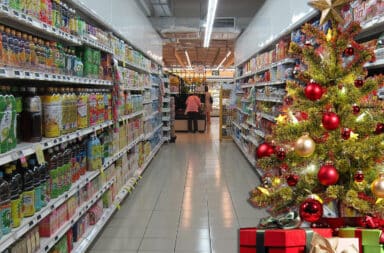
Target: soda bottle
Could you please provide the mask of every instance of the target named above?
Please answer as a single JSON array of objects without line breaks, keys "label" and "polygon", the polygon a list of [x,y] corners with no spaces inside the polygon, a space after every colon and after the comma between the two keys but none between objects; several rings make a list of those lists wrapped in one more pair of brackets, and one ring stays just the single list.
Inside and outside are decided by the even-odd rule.
[{"label": "soda bottle", "polygon": [[1,231],[3,235],[10,233],[11,229],[11,203],[10,186],[8,182],[3,178],[4,176],[3,171],[0,171],[0,225]]},{"label": "soda bottle", "polygon": [[11,212],[12,228],[14,228],[19,227],[23,218],[22,207],[22,179],[20,174],[16,171],[16,167],[15,164],[8,164],[5,169],[5,180],[7,180],[10,186],[11,202]]},{"label": "soda bottle", "polygon": [[21,162],[21,167],[23,182],[23,195],[22,193],[23,199],[22,204],[23,216],[25,217],[29,217],[34,215],[35,213],[35,199],[34,178],[34,174],[32,170],[30,170],[26,161],[24,162],[25,161]]}]

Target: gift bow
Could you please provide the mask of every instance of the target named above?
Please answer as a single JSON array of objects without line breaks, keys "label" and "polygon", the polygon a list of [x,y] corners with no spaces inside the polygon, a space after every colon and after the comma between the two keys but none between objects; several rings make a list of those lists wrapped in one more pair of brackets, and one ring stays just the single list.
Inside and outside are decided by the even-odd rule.
[{"label": "gift bow", "polygon": [[301,223],[300,215],[296,212],[291,211],[291,212],[274,217],[271,216],[264,218],[261,219],[259,225],[262,228],[276,228],[291,229],[299,227]]},{"label": "gift bow", "polygon": [[339,238],[335,237],[331,238],[326,238],[317,233],[314,233],[311,244],[311,248],[310,253],[359,253],[359,250],[352,244],[345,248],[340,251],[338,248],[339,242]]},{"label": "gift bow", "polygon": [[384,219],[378,218],[377,217],[365,216],[361,222],[363,224],[359,224],[362,226],[367,228],[378,229],[382,230],[382,232],[379,240],[380,244],[384,244]]}]

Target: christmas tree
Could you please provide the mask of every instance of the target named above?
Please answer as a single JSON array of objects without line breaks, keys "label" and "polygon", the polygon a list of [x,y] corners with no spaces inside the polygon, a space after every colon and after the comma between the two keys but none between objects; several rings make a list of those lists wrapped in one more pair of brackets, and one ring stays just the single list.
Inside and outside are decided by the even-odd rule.
[{"label": "christmas tree", "polygon": [[[331,23],[330,28],[324,32],[320,26],[305,24],[301,29],[308,41],[302,46],[293,42],[290,45],[290,54],[300,60],[306,68],[296,69],[297,80],[287,82],[287,94],[284,100],[284,107],[270,136],[257,149],[257,164],[265,173],[262,184],[251,192],[250,202],[256,207],[267,207],[272,214],[277,214],[292,210],[300,210],[301,218],[312,223],[322,217],[323,204],[336,203],[338,207],[344,206],[355,211],[360,215],[382,215],[384,211],[384,167],[382,163],[384,144],[384,115],[382,105],[376,94],[383,80],[382,76],[369,77],[364,64],[375,60],[374,51],[367,46],[357,43],[354,39],[361,31],[360,25],[354,21],[345,26],[339,12],[350,1],[346,0],[313,0],[308,4],[322,11],[320,24]],[[337,215],[341,216],[345,215],[340,208]]]}]

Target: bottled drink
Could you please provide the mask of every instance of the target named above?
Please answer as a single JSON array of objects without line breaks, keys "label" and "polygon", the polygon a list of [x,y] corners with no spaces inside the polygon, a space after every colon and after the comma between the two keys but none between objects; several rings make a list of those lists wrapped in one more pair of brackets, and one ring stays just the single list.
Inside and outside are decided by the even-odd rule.
[{"label": "bottled drink", "polygon": [[100,141],[95,134],[92,134],[90,140],[88,141],[87,152],[88,170],[92,171],[97,170],[98,170],[102,167],[101,150],[101,146]]},{"label": "bottled drink", "polygon": [[34,215],[35,211],[35,202],[34,175],[33,171],[29,168],[27,163],[25,162],[21,162],[21,167],[23,182],[23,193],[22,195],[23,199],[22,203],[23,209],[22,207],[24,217],[29,217]]},{"label": "bottled drink", "polygon": [[20,174],[16,171],[16,165],[12,163],[13,164],[8,164],[5,169],[5,180],[7,180],[10,186],[11,202],[11,212],[12,228],[14,228],[19,227],[23,218],[22,207],[22,178]]},{"label": "bottled drink", "polygon": [[32,87],[27,88],[28,93],[23,102],[23,111],[21,116],[22,120],[22,126],[29,126],[24,129],[23,134],[23,140],[27,142],[37,142],[41,141],[42,137],[42,106],[40,97],[36,95],[36,88]]},{"label": "bottled drink", "polygon": [[72,176],[71,171],[71,157],[72,151],[70,146],[69,146],[67,142],[65,145],[62,145],[63,163],[63,174],[64,186],[63,184],[64,191],[68,191],[70,189],[71,185]]},{"label": "bottled drink", "polygon": [[40,183],[40,174],[39,167],[35,158],[33,158],[28,160],[29,169],[33,172],[33,181],[34,189],[35,197],[34,195],[35,203],[34,201],[35,212],[41,211],[40,210],[42,206],[41,201],[41,199],[42,191]]},{"label": "bottled drink", "polygon": [[10,187],[8,182],[3,178],[4,176],[3,171],[0,171],[0,225],[1,231],[3,235],[8,234],[11,230],[11,206],[10,191]]},{"label": "bottled drink", "polygon": [[61,135],[62,108],[62,102],[61,97],[59,94],[55,94],[53,93],[53,89],[49,89],[49,93],[43,97],[42,102],[43,100],[43,111],[44,113],[43,118],[43,122],[44,136],[50,138],[57,137]]},{"label": "bottled drink", "polygon": [[47,163],[49,178],[48,186],[47,192],[50,192],[46,195],[53,199],[59,196],[58,184],[58,180],[57,161],[57,156],[53,148],[49,148],[45,158],[48,164]]},{"label": "bottled drink", "polygon": [[40,181],[41,191],[41,206],[43,207],[47,205],[47,204],[50,200],[50,195],[49,186],[50,178],[49,174],[47,170],[47,165],[48,164],[44,163],[39,166]]}]

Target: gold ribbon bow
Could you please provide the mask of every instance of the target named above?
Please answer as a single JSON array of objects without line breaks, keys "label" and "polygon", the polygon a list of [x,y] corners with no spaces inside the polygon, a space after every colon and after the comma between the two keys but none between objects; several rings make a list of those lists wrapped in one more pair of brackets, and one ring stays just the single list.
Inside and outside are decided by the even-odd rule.
[{"label": "gold ribbon bow", "polygon": [[296,212],[290,211],[290,212],[274,217],[270,216],[265,218],[260,219],[259,227],[264,228],[274,228],[291,229],[299,227],[301,223],[300,215]]},{"label": "gold ribbon bow", "polygon": [[317,233],[314,233],[311,244],[311,248],[310,253],[359,253],[358,249],[354,244],[350,244],[346,247],[339,247],[341,246],[340,241],[340,239],[352,239],[350,238],[339,238],[335,237],[331,238],[326,238],[322,236]]}]

